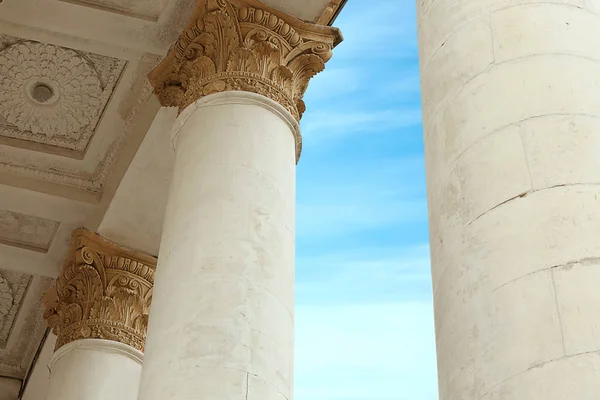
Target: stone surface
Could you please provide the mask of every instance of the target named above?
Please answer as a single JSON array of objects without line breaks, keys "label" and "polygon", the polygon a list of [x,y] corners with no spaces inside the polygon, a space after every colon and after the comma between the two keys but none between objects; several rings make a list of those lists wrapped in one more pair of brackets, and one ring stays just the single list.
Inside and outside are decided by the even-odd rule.
[{"label": "stone surface", "polygon": [[599,352],[595,352],[574,357],[565,357],[527,370],[522,373],[508,379],[500,384],[484,396],[480,400],[511,400],[532,399],[573,399],[576,392],[578,400],[595,400],[600,390],[600,356]]},{"label": "stone surface", "polygon": [[[563,54],[600,60],[600,37],[588,34],[595,29],[598,21],[598,15],[577,7],[558,6],[554,4],[540,2],[521,7],[511,7],[492,14],[491,25],[494,35],[494,54],[497,63],[538,54]],[[536,24],[532,25],[527,22],[535,18]]]},{"label": "stone surface", "polygon": [[556,286],[558,309],[561,317],[566,355],[572,355],[600,351],[600,342],[598,338],[600,334],[600,322],[596,317],[600,311],[600,306],[598,302],[593,300],[596,295],[598,283],[600,279],[600,259],[594,258],[585,258],[553,269],[554,281]]},{"label": "stone surface", "polygon": [[[336,28],[303,22],[289,15],[283,14],[260,3],[248,0],[225,0],[218,2],[204,0],[198,2],[190,24],[165,58],[148,76],[163,107],[177,106],[180,111],[203,96],[226,91],[246,91],[262,95],[279,103],[299,121],[306,108],[303,97],[312,77],[324,70],[325,64],[332,56],[332,48],[341,42],[342,36]],[[298,155],[301,141],[297,139]]]},{"label": "stone surface", "polygon": [[[283,107],[269,99],[252,93],[231,91],[207,96],[187,108],[177,119],[174,141],[176,151],[174,172],[168,202],[149,326],[140,396],[148,400],[172,398],[222,398],[243,400],[277,392],[287,398],[291,396],[293,373],[294,200],[295,194],[295,120]],[[249,383],[250,376],[268,384],[273,390],[266,389],[264,385]]]},{"label": "stone surface", "polygon": [[466,150],[460,156],[453,164],[453,168],[450,173],[449,184],[445,189],[461,196],[453,197],[457,210],[466,221],[471,222],[500,203],[525,193],[531,189],[531,180],[529,175],[526,156],[523,147],[519,129],[515,127],[510,127],[489,136],[484,140],[477,142]]},{"label": "stone surface", "polygon": [[50,373],[47,400],[114,400],[137,400],[138,390],[143,357],[142,353],[126,345],[117,342],[95,339],[87,339],[69,343],[57,351],[53,356],[48,366]]},{"label": "stone surface", "polygon": [[[264,0],[263,3],[273,7],[286,13],[302,20],[316,22],[322,15],[328,6],[334,5],[339,3],[339,0],[306,0],[299,2],[292,0]],[[323,21],[323,25],[330,21]]]},{"label": "stone surface", "polygon": [[600,64],[598,55],[600,20],[593,3],[586,0],[436,0],[418,2],[420,55],[423,81],[424,127],[439,378],[441,400],[477,399],[483,400],[592,398],[599,393],[597,355],[600,345],[596,317],[600,296],[597,287],[600,225],[597,126],[600,115]]},{"label": "stone surface", "polygon": [[18,396],[21,384],[20,380],[8,378],[4,378],[0,377],[0,400],[18,400]]},{"label": "stone surface", "polygon": [[17,213],[6,210],[0,210],[0,243],[7,245],[16,246],[44,252],[48,250],[56,233],[59,226],[59,222],[26,214]]},{"label": "stone surface", "polygon": [[[0,3],[0,48],[15,44],[14,38],[23,43],[40,43],[36,47],[65,49],[67,53],[83,59],[101,75],[112,79],[114,86],[92,137],[82,153],[72,149],[74,141],[66,144],[60,133],[36,136],[36,141],[4,135],[0,140],[0,209],[35,219],[39,218],[60,223],[51,243],[36,239],[47,253],[0,243],[0,268],[16,270],[21,273],[56,277],[64,262],[71,231],[79,226],[87,226],[94,230],[99,226],[117,188],[159,107],[145,84],[147,74],[171,47],[188,22],[194,3],[188,0],[130,2],[118,0],[85,0],[63,1],[11,0]],[[151,167],[147,169],[151,176],[133,173],[120,192],[122,202],[116,202],[112,210],[120,208],[114,215],[129,215],[131,219],[123,220],[121,226],[115,221],[111,229],[112,234],[129,229],[129,238],[143,230],[132,244],[156,248],[161,218],[158,211],[165,202],[164,196],[157,195],[158,185],[152,187]],[[312,0],[303,4],[290,0],[273,0],[269,3],[276,8],[305,14],[296,16],[313,20],[327,7],[328,0]],[[33,327],[30,335],[19,336],[32,342],[25,347],[34,349],[41,337]],[[107,67],[101,60],[115,60],[124,67],[120,73]],[[160,141],[147,143],[146,148],[153,148],[159,153],[165,137]],[[153,211],[157,213],[146,220],[135,217]],[[61,139],[64,147],[41,142]],[[0,357],[16,360],[16,354],[5,352]],[[150,183],[136,193],[143,179]],[[142,206],[135,194],[145,195]],[[144,169],[148,162],[146,158],[139,169]],[[75,4],[88,1],[88,5]]]},{"label": "stone surface", "polygon": [[43,312],[40,302],[42,296],[52,283],[50,279],[25,274],[12,271],[0,270],[0,376],[24,379],[37,350],[38,345],[45,333],[46,327],[41,317]]},{"label": "stone surface", "polygon": [[156,259],[143,253],[125,248],[85,229],[78,229],[73,232],[70,251],[66,259],[63,269],[52,287],[44,297],[43,302],[46,308],[44,318],[57,337],[57,350],[73,341],[90,338],[117,341],[143,352],[145,342],[149,308],[152,298]]},{"label": "stone surface", "polygon": [[63,1],[70,2],[82,6],[90,7],[131,17],[157,22],[168,2],[168,0],[153,0],[141,2],[126,0],[60,0]]},{"label": "stone surface", "polygon": [[[97,197],[89,194],[103,192],[107,183],[118,184],[120,176],[134,152],[127,149],[133,139],[145,135],[145,123],[149,124],[154,116],[145,112],[146,102],[152,93],[144,77],[159,59],[155,56],[128,51],[90,41],[82,42],[75,38],[45,34],[31,35],[31,31],[24,31],[3,22],[0,26],[0,99],[4,99],[0,108],[0,184],[6,183],[16,186],[74,198],[87,196],[87,200],[97,201]],[[41,102],[33,96],[40,87],[50,97]],[[29,40],[30,35],[40,40]]]},{"label": "stone surface", "polygon": [[533,188],[538,189],[553,187],[568,182],[582,184],[594,184],[600,182],[600,158],[596,156],[596,151],[600,146],[600,117],[580,115],[564,116],[550,115],[525,122],[521,125],[524,147],[529,164]]},{"label": "stone surface", "polygon": [[32,368],[31,373],[26,386],[23,392],[23,396],[22,400],[47,400],[50,372],[48,368],[49,363],[53,355],[56,342],[56,336],[51,333],[49,333],[36,361]]},{"label": "stone surface", "polygon": [[14,325],[19,309],[23,303],[26,292],[32,279],[31,275],[24,274],[10,271],[4,271],[0,276],[0,348],[6,348],[8,339]]},{"label": "stone surface", "polygon": [[[84,53],[58,46],[31,41],[24,41],[14,37],[5,36],[0,39],[0,104],[0,136],[61,148],[83,155],[90,142],[109,99],[125,67],[126,61],[90,53]],[[49,92],[49,98],[42,102],[35,99],[33,95],[36,85],[43,85]]]},{"label": "stone surface", "polygon": [[[126,173],[97,230],[102,236],[128,247],[137,249],[156,256],[158,252],[169,188],[172,174],[174,153],[167,133],[171,130],[177,115],[177,110],[173,108],[161,108]],[[134,230],[130,229],[131,225],[138,228]]]}]

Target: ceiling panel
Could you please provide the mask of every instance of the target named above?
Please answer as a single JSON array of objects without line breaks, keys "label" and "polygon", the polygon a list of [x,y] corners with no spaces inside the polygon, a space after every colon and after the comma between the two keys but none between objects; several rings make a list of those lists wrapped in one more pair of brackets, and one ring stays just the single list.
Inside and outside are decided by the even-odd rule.
[{"label": "ceiling panel", "polygon": [[135,0],[60,0],[67,2],[83,6],[91,7],[106,11],[151,21],[157,21],[165,8],[169,0],[147,0],[143,1]]},{"label": "ceiling panel", "polygon": [[17,272],[0,269],[0,376],[6,376],[20,379],[24,378],[32,362],[40,342],[46,331],[46,324],[42,317],[44,311],[41,302],[42,297],[52,283],[52,279]]},{"label": "ceiling panel", "polygon": [[2,144],[12,145],[82,159],[107,105],[126,66],[126,61],[96,54],[4,35],[0,35],[0,139]]},{"label": "ceiling panel", "polygon": [[47,252],[50,246],[59,226],[59,222],[51,220],[5,210],[0,210],[0,243],[42,252]]}]

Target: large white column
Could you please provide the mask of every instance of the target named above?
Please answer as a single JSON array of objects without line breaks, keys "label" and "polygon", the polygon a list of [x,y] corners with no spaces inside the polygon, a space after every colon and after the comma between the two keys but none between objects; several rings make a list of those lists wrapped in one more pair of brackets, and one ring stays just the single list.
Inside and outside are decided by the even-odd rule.
[{"label": "large white column", "polygon": [[156,259],[143,253],[124,248],[84,229],[79,229],[73,232],[70,252],[60,275],[44,299],[46,309],[44,316],[57,338],[54,353],[48,365],[50,371],[47,400],[137,400],[149,309],[152,293]]},{"label": "large white column", "polygon": [[181,112],[174,130],[175,163],[164,224],[140,390],[139,400],[290,400],[293,396],[294,235],[295,167],[301,144],[298,122],[304,110],[302,97],[311,77],[323,69],[333,46],[342,39],[336,29],[303,22],[251,0],[223,0],[219,1],[199,1],[190,25],[164,60],[149,76],[163,106],[177,106]]},{"label": "large white column", "polygon": [[418,2],[419,34],[431,241],[440,395],[441,400],[476,400],[567,399],[590,400],[600,397],[600,244],[600,5],[597,1],[555,0],[547,2],[520,0],[427,0]]},{"label": "large white column", "polygon": [[68,343],[57,350],[49,363],[50,377],[47,400],[137,400],[142,365],[143,353],[133,347],[114,341],[95,339],[85,339]]},{"label": "large white column", "polygon": [[258,94],[234,91],[215,94],[203,98],[186,108],[176,123],[174,142],[176,152],[174,174],[166,213],[149,328],[140,398],[146,400],[189,399],[241,399],[290,398],[293,370],[294,236],[295,176],[295,134],[298,130],[298,123],[281,105]]}]

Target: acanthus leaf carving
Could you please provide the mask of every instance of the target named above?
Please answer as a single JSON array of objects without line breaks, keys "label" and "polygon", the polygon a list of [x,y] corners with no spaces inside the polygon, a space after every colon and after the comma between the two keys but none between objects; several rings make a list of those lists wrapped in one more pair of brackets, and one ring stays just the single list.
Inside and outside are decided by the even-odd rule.
[{"label": "acanthus leaf carving", "polygon": [[331,57],[333,47],[341,41],[341,35],[337,29],[301,21],[270,8],[255,0],[199,0],[194,17],[163,62],[148,75],[162,106],[178,106],[180,111],[198,99],[212,93],[233,90],[242,90],[257,93],[270,98],[284,106],[296,119],[300,119],[305,108],[302,98],[312,77],[324,69],[325,64]]},{"label": "acanthus leaf carving", "polygon": [[94,338],[118,341],[143,351],[146,335],[148,316],[152,294],[156,261],[154,257],[124,249],[113,243],[106,241],[99,236],[83,229],[79,229],[73,232],[71,252],[62,271],[53,287],[49,290],[44,299],[46,310],[43,316],[58,338],[56,348],[78,339]]}]

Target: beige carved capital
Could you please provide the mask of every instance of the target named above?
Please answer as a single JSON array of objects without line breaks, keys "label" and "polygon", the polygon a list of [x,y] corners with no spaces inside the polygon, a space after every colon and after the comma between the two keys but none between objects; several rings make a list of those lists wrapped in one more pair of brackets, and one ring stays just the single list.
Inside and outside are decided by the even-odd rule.
[{"label": "beige carved capital", "polygon": [[324,69],[325,63],[332,57],[332,48],[342,40],[340,32],[336,28],[304,22],[269,7],[256,0],[198,0],[192,20],[165,59],[148,76],[162,105],[179,107],[180,111],[201,97],[217,92],[240,90],[261,94],[280,103],[299,121],[305,108],[302,98],[312,77]]},{"label": "beige carved capital", "polygon": [[149,310],[153,289],[156,262],[155,258],[141,253],[126,249],[104,239],[100,236],[84,229],[78,229],[73,232],[70,252],[62,271],[55,284],[43,299],[46,309],[44,317],[58,338],[56,349],[74,340],[89,338],[112,340],[127,344],[143,352],[145,343]]}]

